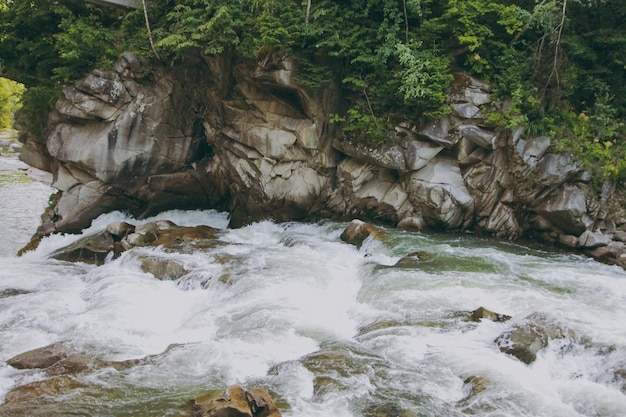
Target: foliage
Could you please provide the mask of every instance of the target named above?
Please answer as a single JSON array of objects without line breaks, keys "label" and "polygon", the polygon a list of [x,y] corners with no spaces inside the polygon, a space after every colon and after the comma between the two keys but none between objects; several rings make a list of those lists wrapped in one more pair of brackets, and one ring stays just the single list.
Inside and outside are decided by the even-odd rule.
[{"label": "foliage", "polygon": [[[626,1],[618,0],[349,0],[165,0],[147,2],[149,19],[158,54],[166,63],[179,59],[193,49],[208,55],[231,53],[251,60],[278,51],[289,54],[298,67],[298,82],[312,89],[333,81],[342,87],[347,102],[331,120],[342,125],[346,137],[376,144],[389,140],[385,132],[400,122],[417,125],[448,110],[446,99],[454,71],[465,71],[493,85],[495,98],[508,104],[487,115],[489,123],[506,128],[523,124],[531,134],[549,134],[562,142],[562,147],[575,150],[592,165],[602,168],[605,178],[621,178],[626,170],[622,161],[624,136],[622,121],[626,118]],[[94,66],[106,65],[122,51],[130,49],[146,57],[156,58],[149,44],[143,11],[101,7],[79,0],[36,0],[22,1],[0,0],[0,60],[3,75],[26,85],[25,112],[35,117],[46,108],[61,85],[81,76]]]},{"label": "foliage", "polygon": [[15,113],[21,106],[21,98],[24,91],[24,85],[5,78],[0,78],[0,129],[9,129],[13,128],[13,124]]}]

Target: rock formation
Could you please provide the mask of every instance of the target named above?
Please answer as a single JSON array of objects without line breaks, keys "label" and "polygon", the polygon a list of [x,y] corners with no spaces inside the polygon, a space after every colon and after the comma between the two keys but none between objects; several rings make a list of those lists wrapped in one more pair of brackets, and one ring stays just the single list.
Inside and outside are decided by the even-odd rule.
[{"label": "rock formation", "polygon": [[169,69],[149,65],[128,52],[117,61],[114,70],[96,70],[65,90],[51,115],[42,138],[25,135],[21,159],[34,166],[52,172],[57,193],[43,217],[38,237],[57,232],[77,232],[89,225],[94,217],[111,210],[123,210],[141,219],[167,209],[213,208],[230,211],[233,228],[265,217],[280,221],[325,218],[348,220],[355,218],[411,229],[467,230],[508,239],[535,238],[580,250],[602,261],[625,264],[626,215],[614,196],[624,194],[621,189],[597,193],[589,185],[590,178],[569,155],[550,153],[551,138],[526,136],[523,128],[495,129],[486,122],[486,113],[506,107],[506,103],[494,103],[488,86],[466,75],[458,74],[449,98],[450,114],[420,126],[398,126],[385,145],[374,148],[344,140],[339,125],[329,123],[328,115],[341,112],[345,98],[334,83],[313,90],[297,84],[297,67],[289,57],[275,52],[259,59],[255,69],[226,54],[215,58],[191,54]]}]

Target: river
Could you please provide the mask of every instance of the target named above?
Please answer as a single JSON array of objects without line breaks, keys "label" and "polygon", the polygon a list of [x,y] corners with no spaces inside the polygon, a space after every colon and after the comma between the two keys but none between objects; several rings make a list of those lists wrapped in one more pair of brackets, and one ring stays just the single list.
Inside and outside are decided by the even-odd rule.
[{"label": "river", "polygon": [[[157,216],[182,225],[204,224],[219,228],[221,245],[199,253],[161,255],[175,257],[190,273],[175,281],[160,281],[140,269],[136,261],[125,255],[100,267],[52,260],[48,255],[79,236],[54,236],[44,239],[38,249],[21,257],[14,256],[35,230],[52,189],[27,177],[17,159],[0,159],[0,403],[12,388],[46,378],[44,371],[17,370],[4,363],[16,354],[61,341],[103,360],[118,361],[156,355],[154,359],[126,369],[103,368],[78,374],[79,387],[54,397],[38,399],[28,416],[176,416],[187,401],[202,393],[235,384],[268,388],[285,417],[433,416],[546,417],[598,416],[623,417],[626,413],[626,273],[618,267],[604,265],[581,256],[468,235],[445,235],[387,230],[389,241],[367,241],[359,250],[338,238],[347,224],[334,222],[277,224],[266,220],[234,231],[227,228],[227,214],[214,211],[171,211]],[[544,313],[575,333],[576,337],[551,341],[529,366],[501,351],[493,340],[535,312]],[[513,318],[505,322],[467,320],[468,312],[481,306]],[[429,253],[432,259],[403,267],[393,267],[404,256],[417,250]],[[117,212],[99,217],[85,233],[101,229],[109,222],[120,219],[140,223]],[[465,382],[482,380],[480,390]]]}]

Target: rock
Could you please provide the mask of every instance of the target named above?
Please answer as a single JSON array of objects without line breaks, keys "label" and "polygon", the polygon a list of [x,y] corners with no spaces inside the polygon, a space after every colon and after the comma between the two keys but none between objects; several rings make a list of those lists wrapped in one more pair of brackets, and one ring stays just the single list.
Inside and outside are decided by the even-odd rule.
[{"label": "rock", "polygon": [[[73,378],[68,376],[59,376],[53,378],[29,383],[25,385],[17,387],[8,392],[5,397],[5,403],[0,410],[7,405],[11,406],[14,403],[20,403],[30,401],[45,396],[59,397],[83,386],[83,385]],[[10,414],[4,414],[8,416]]]},{"label": "rock", "polygon": [[473,214],[473,199],[466,187],[457,162],[451,158],[435,157],[430,164],[418,171],[411,173],[406,186],[410,202],[422,215],[427,225],[435,228],[448,229],[457,229],[462,227]]},{"label": "rock", "polygon": [[613,239],[617,241],[626,242],[626,231],[616,231],[614,235]]},{"label": "rock", "polygon": [[565,234],[569,234],[578,236],[586,230],[589,219],[587,214],[586,191],[578,186],[564,186],[539,203],[533,210],[562,230]]},{"label": "rock", "polygon": [[117,221],[107,225],[106,230],[108,232],[112,235],[119,240],[123,239],[129,234],[135,232],[135,226],[123,221]]},{"label": "rock", "polygon": [[[312,89],[298,84],[298,66],[290,56],[276,51],[261,54],[255,63],[225,54],[208,57],[195,52],[169,67],[153,66],[131,53],[124,53],[110,70],[95,70],[63,90],[63,97],[57,102],[42,136],[22,135],[21,159],[52,174],[58,192],[45,212],[33,242],[52,233],[79,233],[102,213],[119,210],[141,220],[168,209],[214,209],[230,211],[232,228],[261,220],[304,221],[328,218],[344,221],[355,218],[419,230],[427,228],[472,231],[510,239],[545,235],[554,241],[560,236],[578,236],[595,225],[605,225],[610,233],[626,213],[618,201],[619,212],[606,213],[591,186],[590,171],[582,170],[569,154],[549,154],[550,137],[523,138],[524,127],[494,131],[482,118],[491,100],[489,87],[466,75],[458,74],[447,99],[452,113],[417,127],[403,122],[383,136],[387,145],[374,147],[352,143],[340,123],[329,123],[328,115],[339,113],[349,100],[336,82]],[[108,233],[126,249],[153,244],[152,232],[140,233],[127,229]],[[623,194],[621,186],[614,191],[609,186],[599,197]],[[491,103],[495,111],[506,111],[511,102]],[[95,264],[103,262],[102,255],[93,255]]]},{"label": "rock", "polygon": [[47,368],[68,357],[68,356],[72,351],[65,342],[59,342],[51,345],[31,350],[15,356],[7,360],[7,364],[18,369],[28,369]]},{"label": "rock", "polygon": [[555,339],[574,339],[575,335],[573,331],[562,326],[553,319],[542,313],[533,313],[520,322],[516,324],[508,331],[499,336],[495,341],[501,351],[516,357],[521,361],[527,364],[534,362],[539,351],[547,346],[550,340]]},{"label": "rock", "polygon": [[538,164],[537,167],[538,172],[537,179],[544,184],[559,185],[563,184],[574,176],[579,168],[569,155],[546,154]]},{"label": "rock", "polygon": [[524,162],[534,169],[537,166],[538,162],[545,154],[549,148],[551,141],[550,137],[542,136],[538,137],[532,138],[525,142],[523,147],[520,153]]},{"label": "rock", "polygon": [[496,322],[504,322],[510,320],[511,316],[496,313],[487,309],[483,307],[479,307],[479,308],[471,312],[471,317],[472,321],[478,322],[483,319],[487,319]]},{"label": "rock", "polygon": [[452,123],[449,117],[442,117],[442,118],[432,121],[425,125],[418,133],[418,135],[434,143],[442,146],[446,148],[452,148],[458,141],[460,136],[451,134],[450,131],[452,127]]},{"label": "rock", "polygon": [[367,238],[371,236],[378,239],[386,237],[383,231],[370,224],[357,219],[351,221],[339,237],[345,242],[360,247]]},{"label": "rock", "polygon": [[480,147],[490,149],[494,149],[497,136],[493,133],[485,130],[475,125],[462,125],[457,128],[460,135],[470,140]]},{"label": "rock", "polygon": [[322,345],[318,351],[310,353],[299,360],[305,368],[309,370],[314,376],[313,387],[313,394],[315,399],[320,399],[328,395],[333,396],[338,392],[351,390],[354,377],[369,376],[373,366],[378,362],[382,362],[383,360],[361,346],[354,344],[334,342],[330,342]]},{"label": "rock", "polygon": [[396,226],[399,230],[418,231],[426,231],[427,227],[424,221],[421,217],[414,216],[410,216],[402,219]]},{"label": "rock", "polygon": [[245,390],[240,386],[235,386],[229,387],[220,393],[211,393],[198,397],[193,400],[193,417],[280,417],[281,415],[267,391],[256,388]]},{"label": "rock", "polygon": [[464,119],[479,119],[483,117],[483,116],[479,107],[471,103],[460,103],[453,106],[453,113],[458,116]]},{"label": "rock", "polygon": [[378,404],[372,404],[366,407],[362,412],[363,417],[417,417],[418,415],[411,410],[405,409],[398,405],[393,403]]},{"label": "rock", "polygon": [[31,291],[21,289],[11,288],[7,288],[9,289],[0,290],[0,299],[10,297],[27,294],[31,293]]},{"label": "rock", "polygon": [[579,240],[577,236],[559,234],[557,239],[560,244],[571,248],[575,248],[579,246]]},{"label": "rock", "polygon": [[67,357],[63,358],[46,369],[46,374],[52,376],[56,376],[70,374],[76,374],[91,369],[97,369],[106,366],[106,364],[97,360],[93,357],[88,355],[77,353],[70,353]]},{"label": "rock", "polygon": [[141,269],[145,272],[150,273],[160,280],[175,280],[185,275],[189,272],[179,263],[171,259],[167,259],[154,256],[146,256],[140,255],[138,256],[141,261]]},{"label": "rock", "polygon": [[405,140],[396,145],[384,145],[373,147],[357,145],[344,141],[334,141],[333,146],[338,150],[362,162],[371,163],[387,168],[397,170],[403,172],[418,170],[424,166],[443,149],[443,147],[429,142],[414,140]]},{"label": "rock", "polygon": [[400,268],[418,268],[421,263],[430,261],[433,259],[433,255],[429,253],[421,251],[416,251],[401,258],[394,266]]},{"label": "rock", "polygon": [[113,237],[108,231],[101,231],[80,239],[73,243],[56,251],[50,255],[52,258],[72,262],[83,262],[98,265],[102,265],[109,254],[114,251],[114,242]]},{"label": "rock", "polygon": [[581,234],[578,239],[581,247],[590,249],[608,245],[611,241],[611,237],[600,232],[594,232],[587,230]]}]

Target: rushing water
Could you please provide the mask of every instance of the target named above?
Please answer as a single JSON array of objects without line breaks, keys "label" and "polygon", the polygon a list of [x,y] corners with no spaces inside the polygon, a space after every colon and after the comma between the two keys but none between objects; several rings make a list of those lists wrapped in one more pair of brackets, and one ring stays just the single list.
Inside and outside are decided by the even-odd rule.
[{"label": "rushing water", "polygon": [[[263,387],[272,392],[284,417],[420,416],[561,417],[584,416],[623,417],[626,413],[626,272],[582,257],[464,235],[441,235],[392,231],[387,242],[369,241],[360,249],[342,242],[339,237],[346,224],[326,222],[316,224],[260,222],[237,230],[226,229],[227,215],[214,211],[170,212],[159,215],[181,225],[205,224],[221,229],[220,244],[197,254],[173,254],[150,249],[166,257],[175,257],[190,273],[175,281],[160,281],[141,270],[136,259],[125,255],[100,267],[50,260],[48,254],[78,237],[57,235],[44,240],[37,250],[19,258],[13,255],[30,239],[51,190],[41,183],[22,180],[12,164],[0,171],[0,294],[19,291],[0,298],[0,401],[16,386],[47,378],[43,371],[15,370],[4,361],[27,350],[62,341],[103,360],[123,360],[155,355],[154,359],[123,370],[106,367],[77,375],[80,386],[53,398],[39,399],[26,415],[135,416],[175,416],[186,402],[200,393],[234,384]],[[533,312],[546,313],[577,334],[574,340],[551,342],[530,366],[500,351],[493,340]],[[471,322],[465,313],[481,306],[514,317],[508,322]],[[433,259],[404,267],[392,267],[403,256],[417,250],[430,253]],[[115,219],[139,223],[118,212],[99,217],[85,233],[101,229]],[[472,377],[484,382],[482,389],[472,392],[465,380]]]}]

